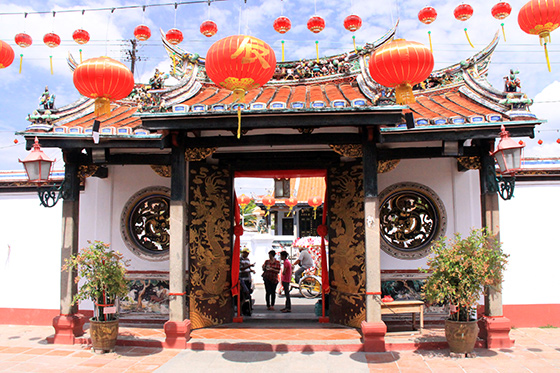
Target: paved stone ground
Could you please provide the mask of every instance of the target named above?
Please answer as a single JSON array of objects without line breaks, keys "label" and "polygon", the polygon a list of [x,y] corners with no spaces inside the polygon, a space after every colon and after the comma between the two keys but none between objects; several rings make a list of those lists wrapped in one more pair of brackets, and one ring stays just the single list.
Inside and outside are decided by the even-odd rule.
[{"label": "paved stone ground", "polygon": [[54,332],[51,326],[18,326],[0,325],[0,371],[41,372],[164,372],[190,371],[221,372],[334,372],[338,373],[383,371],[394,372],[560,372],[560,328],[522,328],[512,330],[511,336],[517,341],[512,349],[493,350],[477,349],[475,358],[451,358],[448,350],[416,351],[406,351],[379,353],[328,351],[317,351],[317,346],[312,344],[300,351],[293,352],[277,349],[261,352],[169,350],[159,348],[118,346],[114,353],[100,355],[93,353],[87,345],[49,345],[45,339]]}]

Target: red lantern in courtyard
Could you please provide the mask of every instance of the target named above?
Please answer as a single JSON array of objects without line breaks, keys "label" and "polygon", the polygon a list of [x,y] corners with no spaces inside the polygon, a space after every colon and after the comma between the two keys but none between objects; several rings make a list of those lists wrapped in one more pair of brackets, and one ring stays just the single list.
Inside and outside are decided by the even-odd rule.
[{"label": "red lantern in courtyard", "polygon": [[25,33],[17,33],[15,37],[15,43],[22,48],[26,48],[32,45],[32,40],[31,36]]},{"label": "red lantern in courtyard", "polygon": [[238,204],[243,208],[248,205],[251,201],[251,198],[248,196],[244,194],[241,195],[241,196],[237,198]]},{"label": "red lantern in courtyard", "polygon": [[325,21],[322,17],[318,16],[313,16],[308,20],[307,24],[307,28],[314,33],[320,33],[325,27]]},{"label": "red lantern in courtyard", "polygon": [[74,31],[72,35],[74,41],[79,44],[85,44],[90,40],[90,36],[88,32],[86,30],[80,29],[78,29]]},{"label": "red lantern in courtyard", "polygon": [[312,197],[308,199],[308,204],[312,207],[313,207],[314,214],[314,218],[316,218],[316,211],[318,207],[322,205],[323,201],[321,197]]},{"label": "red lantern in courtyard", "polygon": [[545,52],[548,68],[551,72],[547,48],[547,43],[551,43],[550,33],[560,26],[560,0],[531,0],[520,9],[518,16],[518,22],[521,29],[528,34],[539,35],[541,45],[544,45]]},{"label": "red lantern in courtyard", "polygon": [[265,196],[262,200],[263,205],[266,206],[267,211],[265,215],[266,216],[269,214],[270,210],[271,207],[275,205],[276,202],[274,197],[270,196]]},{"label": "red lantern in courtyard", "polygon": [[6,68],[7,67],[11,65],[14,59],[14,51],[11,46],[7,43],[1,40],[0,41],[0,69]]},{"label": "red lantern in courtyard", "polygon": [[51,48],[54,48],[59,46],[61,42],[61,40],[59,36],[57,34],[53,33],[48,33],[44,35],[43,40],[46,45]]},{"label": "red lantern in courtyard", "polygon": [[166,40],[173,45],[177,45],[183,41],[183,33],[179,30],[175,28],[171,28],[166,34]]},{"label": "red lantern in courtyard", "polygon": [[435,9],[433,7],[427,6],[420,10],[418,14],[418,18],[422,23],[426,24],[430,24],[434,21],[435,21],[437,17],[437,13]]},{"label": "red lantern in courtyard", "polygon": [[200,31],[203,35],[207,37],[211,37],[215,35],[217,33],[218,29],[217,24],[211,20],[207,20],[202,23],[200,27]]},{"label": "red lantern in courtyard", "polygon": [[285,200],[285,204],[289,207],[289,211],[287,215],[288,217],[293,210],[293,206],[294,208],[298,203],[298,202],[297,198],[293,197],[291,197]]},{"label": "red lantern in courtyard", "polygon": [[124,64],[105,56],[89,59],[80,64],[75,70],[73,76],[73,80],[74,84],[80,93],[87,97],[95,99],[95,115],[98,116],[110,113],[110,102],[122,99],[128,96],[134,85],[134,79],[130,70]]},{"label": "red lantern in courtyard", "polygon": [[[208,51],[206,59],[206,72],[209,78],[216,84],[233,92],[237,103],[243,102],[247,91],[260,87],[269,81],[274,73],[276,65],[276,60],[274,52],[268,44],[261,40],[251,36],[241,35],[234,35],[222,39],[214,43]],[[237,136],[240,137],[240,121],[241,105],[238,105],[238,131]]]},{"label": "red lantern in courtyard", "polygon": [[373,52],[369,61],[369,71],[373,79],[383,86],[390,87],[396,87],[395,92],[396,100],[397,104],[408,104],[416,102],[412,92],[412,86],[421,82],[428,78],[434,67],[434,59],[432,54],[428,48],[420,43],[409,41],[402,39],[397,39],[392,42],[385,45]]},{"label": "red lantern in courtyard", "polygon": [[145,25],[141,24],[141,25],[136,26],[133,33],[136,39],[140,41],[144,41],[148,40],[151,36],[151,31],[149,27]]},{"label": "red lantern in courtyard", "polygon": [[283,34],[287,32],[291,29],[291,22],[289,18],[288,17],[280,16],[273,22],[273,26],[274,30],[281,34]]},{"label": "red lantern in courtyard", "polygon": [[355,15],[348,15],[344,20],[344,28],[351,32],[354,32],[361,28],[362,24],[362,20],[359,16]]}]

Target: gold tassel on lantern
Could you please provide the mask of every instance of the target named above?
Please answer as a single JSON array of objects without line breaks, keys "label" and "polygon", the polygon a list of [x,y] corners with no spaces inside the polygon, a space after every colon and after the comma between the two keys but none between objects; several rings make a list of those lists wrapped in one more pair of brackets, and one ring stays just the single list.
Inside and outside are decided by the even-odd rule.
[{"label": "gold tassel on lantern", "polygon": [[106,114],[109,114],[111,111],[110,104],[110,100],[107,98],[103,97],[99,97],[95,99],[95,106],[94,113],[96,117]]},{"label": "gold tassel on lantern", "polygon": [[244,89],[235,89],[233,92],[234,98],[235,96],[234,104],[236,103],[238,104],[237,109],[238,121],[237,138],[239,139],[241,135],[241,107],[244,102],[244,100],[246,92]]},{"label": "gold tassel on lantern", "polygon": [[504,42],[506,42],[506,36],[505,32],[504,23],[501,23],[501,26],[504,39]]},{"label": "gold tassel on lantern", "polygon": [[467,39],[471,47],[474,48],[474,46],[471,41],[468,34],[467,29],[466,27],[464,30],[464,31]]},{"label": "gold tassel on lantern", "polygon": [[354,49],[356,54],[358,53],[357,51],[355,39],[355,35],[352,36],[353,40]]},{"label": "gold tassel on lantern", "polygon": [[413,94],[411,85],[407,83],[402,84],[398,85],[395,88],[395,93],[396,103],[399,105],[408,105],[416,102]]},{"label": "gold tassel on lantern", "polygon": [[284,40],[281,41],[282,55],[282,62],[284,62],[285,58]]},{"label": "gold tassel on lantern", "polygon": [[50,67],[51,75],[53,75],[53,66],[52,55],[48,57],[50,57]]},{"label": "gold tassel on lantern", "polygon": [[22,71],[22,64],[23,58],[23,54],[20,54],[20,60],[19,71],[20,75]]},{"label": "gold tassel on lantern", "polygon": [[82,49],[79,49],[80,57],[80,63],[84,62],[83,61],[82,54]]},{"label": "gold tassel on lantern", "polygon": [[430,50],[433,54],[432,40],[431,35],[431,31],[428,31],[429,41],[430,46]]},{"label": "gold tassel on lantern", "polygon": [[318,64],[319,62],[319,41],[314,42],[316,43],[316,48],[317,58],[316,60]]},{"label": "gold tassel on lantern", "polygon": [[544,46],[545,55],[548,69],[549,72],[551,72],[551,68],[550,63],[549,56],[547,48],[547,44],[545,41]]}]

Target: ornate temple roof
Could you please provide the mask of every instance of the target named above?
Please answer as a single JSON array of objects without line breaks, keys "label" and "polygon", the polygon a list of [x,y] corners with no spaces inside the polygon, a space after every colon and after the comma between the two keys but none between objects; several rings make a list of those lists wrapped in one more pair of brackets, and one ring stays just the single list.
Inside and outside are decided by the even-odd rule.
[{"label": "ornate temple roof", "polygon": [[[279,62],[273,77],[265,86],[248,92],[243,103],[236,103],[231,92],[212,83],[205,73],[205,59],[168,43],[162,33],[162,40],[172,63],[171,74],[180,81],[176,86],[164,86],[164,75],[156,71],[149,84],[137,84],[128,98],[111,105],[111,114],[95,118],[93,100],[84,98],[57,110],[39,110],[28,116],[31,125],[21,134],[73,138],[91,137],[94,120],[100,121],[100,138],[129,140],[142,139],[157,139],[162,137],[162,131],[145,124],[160,118],[182,120],[187,119],[233,117],[238,105],[242,105],[243,116],[306,113],[328,114],[333,113],[412,113],[416,130],[425,129],[481,126],[501,122],[532,121],[533,125],[540,123],[529,110],[532,101],[520,92],[503,92],[492,87],[486,79],[491,56],[498,43],[498,32],[487,47],[470,58],[443,69],[433,71],[427,80],[413,88],[417,102],[408,106],[395,105],[393,90],[381,86],[372,79],[367,68],[370,52],[393,39],[397,25],[392,29],[375,42],[350,52],[316,60]],[[388,126],[387,132],[406,128],[404,114],[401,121]],[[77,64],[70,55],[68,62],[72,70]]]}]

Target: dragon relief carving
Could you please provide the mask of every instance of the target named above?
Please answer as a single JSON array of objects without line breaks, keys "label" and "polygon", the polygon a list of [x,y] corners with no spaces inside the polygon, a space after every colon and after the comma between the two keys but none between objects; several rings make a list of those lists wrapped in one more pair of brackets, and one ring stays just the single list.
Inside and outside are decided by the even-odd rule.
[{"label": "dragon relief carving", "polygon": [[207,321],[213,325],[225,322],[231,310],[228,306],[231,299],[229,295],[231,285],[229,280],[230,268],[231,215],[229,191],[229,172],[213,166],[204,165],[191,169],[191,196],[190,201],[191,213],[190,236],[190,248],[191,304],[193,303],[198,306],[190,309],[196,309],[200,314],[198,319],[205,320],[201,325],[193,324],[194,328],[208,326]]}]

